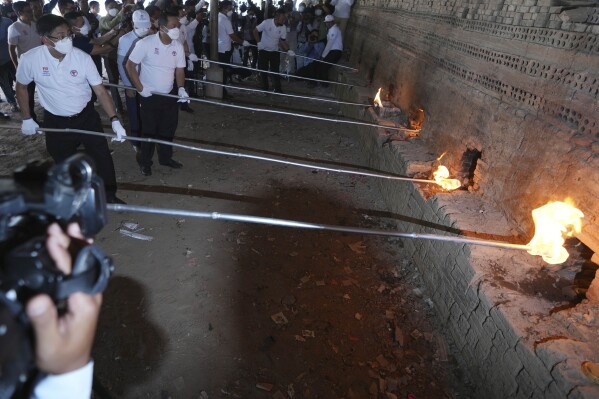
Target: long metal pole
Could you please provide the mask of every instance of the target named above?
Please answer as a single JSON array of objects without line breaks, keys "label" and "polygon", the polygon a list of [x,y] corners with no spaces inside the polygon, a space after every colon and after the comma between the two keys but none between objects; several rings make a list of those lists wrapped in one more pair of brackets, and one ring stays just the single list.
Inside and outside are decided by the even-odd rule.
[{"label": "long metal pole", "polygon": [[370,107],[372,104],[367,104],[341,101],[337,100],[320,97],[304,96],[295,94],[281,93],[274,92],[251,88],[229,85],[211,81],[197,79],[187,78],[184,80],[195,82],[235,89],[238,90],[264,93],[270,95],[289,97],[294,98],[305,99],[315,101],[328,102],[338,104],[351,105],[365,107]]},{"label": "long metal pole", "polygon": [[210,0],[210,7],[209,11],[210,19],[210,58],[214,60],[218,59],[218,16],[219,12],[218,5],[218,0]]},{"label": "long metal pole", "polygon": [[[343,65],[333,63],[324,61],[325,60],[319,60],[305,56],[297,54],[295,54],[294,57],[299,57],[311,60],[314,62],[322,63],[331,65],[336,67],[343,68],[354,71],[358,72],[358,69],[351,67]],[[288,53],[284,51],[274,50],[277,52],[283,54],[288,55]],[[256,45],[251,44],[248,46],[253,47],[259,47]]]},{"label": "long metal pole", "polygon": [[292,220],[235,214],[212,212],[204,212],[175,209],[167,209],[132,205],[108,204],[107,208],[112,211],[132,212],[163,215],[188,217],[231,221],[296,228],[331,231],[359,234],[398,237],[417,239],[422,239],[451,242],[509,249],[525,250],[529,250],[530,246],[519,244],[514,244],[500,241],[477,239],[445,235],[410,233],[342,226],[310,223],[306,222]]},{"label": "long metal pole", "polygon": [[[363,176],[381,178],[392,180],[409,181],[419,183],[432,183],[436,184],[436,180],[419,179],[388,174],[368,172],[358,170],[334,168],[276,158],[262,156],[242,153],[210,149],[193,146],[167,141],[157,139],[128,136],[122,138],[130,141],[147,142],[170,146],[198,152],[210,153],[211,154],[229,156],[270,162],[305,168],[325,171],[337,173],[353,174]],[[109,138],[116,138],[113,134],[76,129],[39,128],[37,132],[76,133]],[[21,129],[18,126],[0,125],[0,129]]]},{"label": "long metal pole", "polygon": [[[417,132],[420,130],[409,129],[401,127],[392,127],[384,126],[372,123],[355,121],[350,120],[329,118],[297,113],[271,109],[257,108],[213,101],[197,98],[193,98],[186,98],[186,100],[208,104],[256,112],[262,112],[299,117],[323,121],[338,123],[342,123],[373,127],[406,132]],[[133,87],[103,82],[105,86],[137,90]],[[176,95],[153,92],[151,94],[180,99],[180,97]]]},{"label": "long metal pole", "polygon": [[287,74],[278,72],[274,72],[265,70],[248,67],[236,64],[221,62],[210,60],[206,62],[213,63],[219,65],[223,65],[228,66],[239,69],[244,69],[274,75],[285,76],[283,77],[305,80],[323,83],[330,84],[346,86],[351,87],[365,87],[361,86],[333,81],[323,80],[292,75]]}]

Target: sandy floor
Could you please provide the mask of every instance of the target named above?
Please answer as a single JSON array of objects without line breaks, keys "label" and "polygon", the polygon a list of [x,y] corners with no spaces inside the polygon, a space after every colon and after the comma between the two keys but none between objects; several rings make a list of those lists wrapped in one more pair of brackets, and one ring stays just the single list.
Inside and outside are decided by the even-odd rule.
[{"label": "sandy floor", "polygon": [[[94,352],[97,380],[113,397],[188,398],[406,398],[411,393],[417,398],[470,397],[470,390],[452,355],[452,347],[439,330],[425,292],[410,260],[405,257],[400,240],[185,218],[118,213],[110,215],[110,221],[96,240],[116,261],[117,270],[107,291]],[[156,165],[151,178],[140,175],[130,144],[112,144],[121,198],[131,204],[278,217],[322,223],[394,229],[394,215],[387,212],[372,179],[323,172],[270,163],[177,150],[174,157],[185,165],[180,171]],[[363,165],[363,157],[354,137],[364,133],[351,126],[193,104],[194,115],[182,113],[177,136],[186,144],[304,160],[321,160],[334,164]],[[2,130],[0,138],[1,174],[30,159],[44,157],[43,137],[25,138],[16,131]],[[257,104],[337,116],[337,108],[327,104],[273,99],[234,93],[236,103]],[[136,222],[153,241],[138,240],[119,234],[120,224],[129,221]],[[290,92],[305,89],[297,82],[283,87]],[[316,94],[331,95],[325,89],[317,89]]]}]

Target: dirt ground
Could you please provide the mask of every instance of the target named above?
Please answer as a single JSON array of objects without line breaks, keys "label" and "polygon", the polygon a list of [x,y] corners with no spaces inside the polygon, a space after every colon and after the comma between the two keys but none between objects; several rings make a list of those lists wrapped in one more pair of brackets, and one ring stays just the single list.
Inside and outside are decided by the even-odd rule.
[{"label": "dirt ground", "polygon": [[[472,393],[453,356],[453,347],[437,323],[430,300],[410,259],[406,257],[401,240],[188,218],[121,213],[114,213],[96,241],[115,261],[117,269],[106,292],[94,352],[98,397],[151,398],[464,398]],[[276,217],[338,225],[393,229],[395,215],[389,213],[381,201],[375,179],[324,172],[271,163],[176,150],[174,158],[185,165],[178,171],[154,164],[152,177],[141,176],[130,144],[113,143],[114,157],[119,185],[119,196],[129,204]],[[344,125],[245,111],[235,111],[216,106],[192,104],[195,114],[181,113],[177,137],[186,144],[302,160],[321,160],[333,165],[364,165],[365,160],[355,138],[364,131]],[[0,131],[1,174],[5,175],[14,167],[34,158],[46,157],[42,137],[22,137],[17,129]],[[234,102],[339,116],[335,105],[234,93]],[[137,232],[153,238],[150,242],[121,235],[120,230],[127,221],[139,224]],[[290,92],[308,91],[300,83],[288,83],[282,88]],[[310,93],[330,97],[330,91],[320,88]]]}]

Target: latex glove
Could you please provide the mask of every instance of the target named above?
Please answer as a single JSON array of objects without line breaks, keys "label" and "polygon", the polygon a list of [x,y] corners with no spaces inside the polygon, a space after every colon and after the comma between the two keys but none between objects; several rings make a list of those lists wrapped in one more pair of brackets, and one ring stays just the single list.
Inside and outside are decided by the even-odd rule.
[{"label": "latex glove", "polygon": [[199,59],[196,54],[192,53],[188,56],[189,60],[193,62],[197,62]]},{"label": "latex glove", "polygon": [[242,45],[244,46],[242,47],[249,47],[252,45],[248,42],[250,41],[244,40]]},{"label": "latex glove", "polygon": [[127,135],[125,130],[119,120],[115,120],[111,123],[113,132],[116,134],[116,138],[112,138],[111,141],[125,142],[124,136],[125,138]]},{"label": "latex glove", "polygon": [[37,133],[37,129],[39,128],[39,125],[31,118],[27,119],[23,119],[22,124],[21,130],[23,135],[33,135]]},{"label": "latex glove", "polygon": [[187,69],[189,72],[193,72],[194,68],[194,65],[192,60],[190,58],[187,62]]},{"label": "latex glove", "polygon": [[291,57],[295,57],[296,54],[295,53],[293,50],[288,50],[287,55]]},{"label": "latex glove", "polygon": [[148,97],[152,95],[152,94],[149,88],[143,87],[142,91],[138,93],[143,97]]},{"label": "latex glove", "polygon": [[258,50],[263,50],[264,48],[264,44],[263,46],[262,42],[258,42],[257,46]]},{"label": "latex glove", "polygon": [[176,102],[183,103],[190,103],[189,96],[185,89],[182,87],[181,86],[178,90],[178,96],[181,98]]}]

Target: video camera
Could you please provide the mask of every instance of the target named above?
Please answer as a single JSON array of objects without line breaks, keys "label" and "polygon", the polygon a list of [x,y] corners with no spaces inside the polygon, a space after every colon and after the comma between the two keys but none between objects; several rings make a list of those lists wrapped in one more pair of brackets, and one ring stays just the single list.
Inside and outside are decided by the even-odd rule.
[{"label": "video camera", "polygon": [[73,261],[72,274],[66,275],[57,268],[46,249],[46,231],[49,225],[56,222],[64,228],[71,222],[78,223],[84,236],[91,237],[98,233],[107,222],[105,194],[102,180],[94,173],[93,162],[84,154],[76,154],[54,167],[47,163],[31,163],[15,172],[12,178],[0,178],[0,399],[22,395],[25,384],[36,372],[35,365],[33,332],[25,312],[26,302],[35,295],[43,293],[49,295],[56,304],[60,314],[66,311],[66,300],[74,291],[94,295],[103,291],[114,268],[112,260],[99,248],[81,240],[73,240],[70,249]]}]

